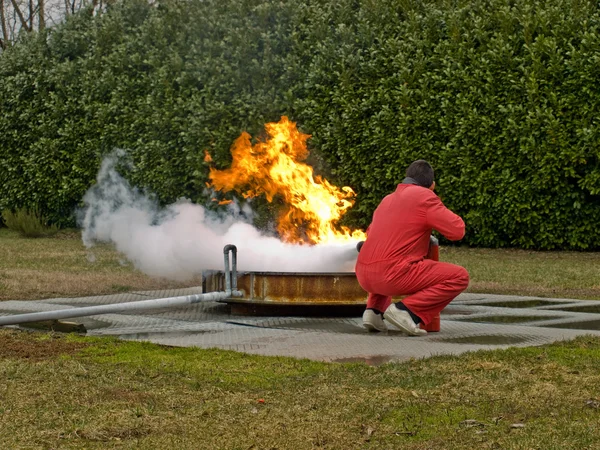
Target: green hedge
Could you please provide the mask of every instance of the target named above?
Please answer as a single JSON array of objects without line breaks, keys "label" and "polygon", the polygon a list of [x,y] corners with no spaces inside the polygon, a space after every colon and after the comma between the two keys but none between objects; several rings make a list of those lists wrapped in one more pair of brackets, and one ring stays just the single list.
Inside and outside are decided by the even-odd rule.
[{"label": "green hedge", "polygon": [[117,147],[130,149],[134,169],[127,174],[130,181],[155,193],[164,204],[183,196],[204,203],[207,171],[203,150],[209,150],[220,167],[229,165],[229,146],[243,130],[259,137],[265,123],[286,114],[312,137],[313,164],[334,183],[353,186],[359,197],[346,222],[364,227],[381,198],[395,188],[409,162],[422,157],[435,164],[438,192],[446,204],[464,217],[467,223],[466,243],[479,246],[554,249],[600,249],[600,183],[598,119],[600,115],[600,13],[596,1],[410,0],[212,0],[164,1],[154,7],[137,0],[112,5],[106,13],[95,17],[85,11],[42,35],[30,36],[0,56],[0,208],[40,207],[56,224],[72,225],[73,211],[94,179],[102,156]]}]

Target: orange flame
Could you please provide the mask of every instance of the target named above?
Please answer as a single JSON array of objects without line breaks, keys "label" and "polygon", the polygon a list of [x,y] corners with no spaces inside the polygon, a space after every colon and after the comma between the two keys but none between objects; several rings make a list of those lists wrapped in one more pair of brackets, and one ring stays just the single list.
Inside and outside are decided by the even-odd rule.
[{"label": "orange flame", "polygon": [[[312,167],[302,162],[309,155],[305,144],[310,135],[299,132],[294,123],[284,116],[278,123],[269,123],[265,125],[269,138],[264,142],[259,142],[252,146],[250,135],[245,132],[235,141],[231,149],[233,160],[231,167],[225,170],[210,169],[211,186],[220,191],[228,192],[234,190],[241,193],[246,198],[264,195],[270,203],[276,197],[283,199],[284,207],[278,219],[277,229],[283,241],[293,243],[324,243],[357,241],[366,239],[364,232],[343,227],[337,226],[338,221],[353,204],[355,194],[350,187],[338,188],[319,176],[314,176]],[[211,160],[207,152],[207,160]]]}]

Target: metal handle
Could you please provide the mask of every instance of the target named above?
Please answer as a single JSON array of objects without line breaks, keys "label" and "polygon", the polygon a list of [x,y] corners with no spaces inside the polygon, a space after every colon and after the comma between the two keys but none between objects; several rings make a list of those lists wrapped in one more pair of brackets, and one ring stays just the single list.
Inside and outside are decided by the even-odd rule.
[{"label": "metal handle", "polygon": [[[223,248],[224,256],[224,263],[225,275],[226,291],[231,292],[237,290],[237,247],[232,244],[228,244]],[[232,259],[231,270],[230,265],[229,255],[230,251],[232,256],[231,261]]]}]

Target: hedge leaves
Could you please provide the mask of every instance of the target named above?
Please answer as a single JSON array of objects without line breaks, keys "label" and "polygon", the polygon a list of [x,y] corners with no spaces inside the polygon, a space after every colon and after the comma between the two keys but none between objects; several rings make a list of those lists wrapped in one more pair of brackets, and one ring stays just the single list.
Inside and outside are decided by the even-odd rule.
[{"label": "hedge leaves", "polygon": [[264,123],[288,114],[311,138],[312,161],[333,183],[351,186],[358,194],[357,203],[347,218],[349,224],[365,227],[379,201],[402,179],[405,168],[415,158],[429,159],[435,167],[439,193],[446,204],[465,218],[469,245],[550,249],[600,249],[600,167],[599,163],[600,71],[600,15],[597,2],[580,0],[517,1],[501,0],[300,0],[168,0],[152,6],[140,0],[127,0],[110,7],[104,14],[94,16],[85,10],[60,26],[23,40],[0,57],[0,209],[39,208],[58,225],[72,225],[74,209],[94,180],[102,157],[116,147],[129,149],[133,165],[127,176],[134,184],[154,192],[162,203],[184,196],[203,203],[207,170],[203,150],[208,150],[221,168],[230,164],[229,146],[243,130],[260,137]]}]

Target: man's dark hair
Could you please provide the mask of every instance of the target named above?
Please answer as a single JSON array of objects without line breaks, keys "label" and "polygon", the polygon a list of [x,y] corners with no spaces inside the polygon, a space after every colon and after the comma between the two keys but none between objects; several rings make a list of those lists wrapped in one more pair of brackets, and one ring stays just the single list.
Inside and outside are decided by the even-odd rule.
[{"label": "man's dark hair", "polygon": [[433,184],[434,180],[434,171],[431,165],[427,161],[423,160],[417,160],[410,164],[406,171],[406,177],[409,177],[415,180],[418,184],[420,186],[428,188]]}]

